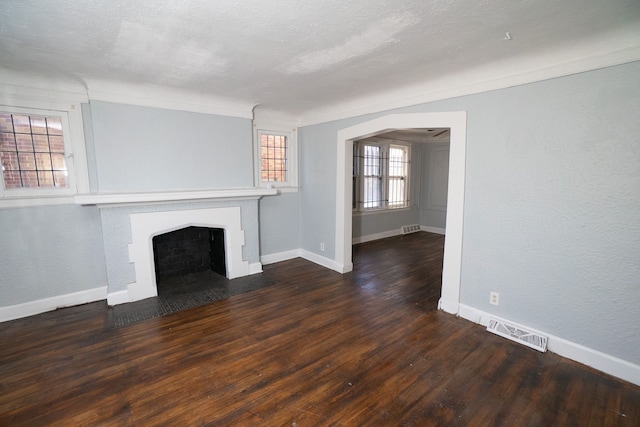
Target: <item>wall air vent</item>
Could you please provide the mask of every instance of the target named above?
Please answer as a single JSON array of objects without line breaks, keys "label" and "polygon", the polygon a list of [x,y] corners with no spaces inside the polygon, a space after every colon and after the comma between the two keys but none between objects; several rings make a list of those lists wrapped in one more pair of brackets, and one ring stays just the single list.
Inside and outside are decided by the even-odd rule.
[{"label": "wall air vent", "polygon": [[539,334],[522,329],[521,327],[512,325],[500,320],[490,319],[489,323],[487,327],[487,331],[522,344],[542,352],[546,351],[548,338]]},{"label": "wall air vent", "polygon": [[413,233],[421,230],[421,229],[420,225],[404,225],[406,226],[402,226],[401,231],[403,235]]}]

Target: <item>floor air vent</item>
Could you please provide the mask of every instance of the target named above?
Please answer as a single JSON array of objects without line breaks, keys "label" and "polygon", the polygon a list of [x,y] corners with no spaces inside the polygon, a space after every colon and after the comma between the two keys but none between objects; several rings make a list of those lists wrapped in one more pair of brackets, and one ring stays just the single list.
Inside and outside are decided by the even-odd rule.
[{"label": "floor air vent", "polygon": [[503,321],[492,319],[491,318],[487,327],[487,331],[517,342],[545,353],[547,346],[547,337],[528,331],[516,326],[511,325]]},{"label": "floor air vent", "polygon": [[401,228],[402,234],[407,234],[416,232],[421,230],[421,229],[420,225],[406,225]]}]

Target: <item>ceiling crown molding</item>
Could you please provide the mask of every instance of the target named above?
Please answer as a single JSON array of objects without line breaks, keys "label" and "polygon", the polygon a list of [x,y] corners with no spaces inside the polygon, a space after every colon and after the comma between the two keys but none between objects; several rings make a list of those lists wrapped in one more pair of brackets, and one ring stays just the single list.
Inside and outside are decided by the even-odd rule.
[{"label": "ceiling crown molding", "polygon": [[87,82],[89,99],[116,103],[202,113],[251,119],[254,103],[247,102],[204,94],[190,92],[181,89],[149,84],[135,84],[105,80],[88,79]]},{"label": "ceiling crown molding", "polygon": [[306,126],[412,106],[435,101],[507,88],[633,62],[640,61],[640,28],[612,33],[605,37],[600,37],[596,40],[588,40],[578,46],[569,47],[563,46],[552,52],[548,51],[539,54],[511,58],[501,61],[491,62],[481,66],[451,74],[422,83],[391,91],[381,92],[371,96],[365,96],[345,102],[305,112],[298,119],[300,126]]},{"label": "ceiling crown molding", "polygon": [[53,106],[59,105],[63,109],[67,109],[69,105],[75,105],[88,102],[86,89],[81,82],[69,79],[61,79],[54,77],[17,71],[5,68],[0,68],[0,104],[28,108],[38,108],[49,109]]}]

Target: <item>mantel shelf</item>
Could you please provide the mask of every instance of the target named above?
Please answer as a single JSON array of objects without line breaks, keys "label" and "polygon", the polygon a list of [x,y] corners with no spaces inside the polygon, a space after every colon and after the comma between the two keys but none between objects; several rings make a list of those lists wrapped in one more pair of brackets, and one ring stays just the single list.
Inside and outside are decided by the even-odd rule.
[{"label": "mantel shelf", "polygon": [[135,193],[100,193],[80,194],[75,196],[74,200],[77,205],[95,205],[99,207],[106,206],[121,205],[137,205],[148,204],[196,201],[219,200],[231,200],[258,199],[263,196],[275,195],[278,191],[276,189],[262,188],[241,188],[235,189],[200,190]]}]

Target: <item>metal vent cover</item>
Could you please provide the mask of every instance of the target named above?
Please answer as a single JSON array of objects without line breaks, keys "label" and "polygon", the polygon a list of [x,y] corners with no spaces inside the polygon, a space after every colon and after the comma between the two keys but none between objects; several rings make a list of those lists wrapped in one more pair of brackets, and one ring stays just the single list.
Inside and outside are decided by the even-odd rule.
[{"label": "metal vent cover", "polygon": [[402,234],[407,234],[415,232],[422,230],[421,229],[420,225],[403,225],[401,229]]},{"label": "metal vent cover", "polygon": [[487,327],[487,331],[522,344],[542,352],[546,352],[548,337],[526,330],[522,328],[497,319],[490,319],[489,323]]}]

